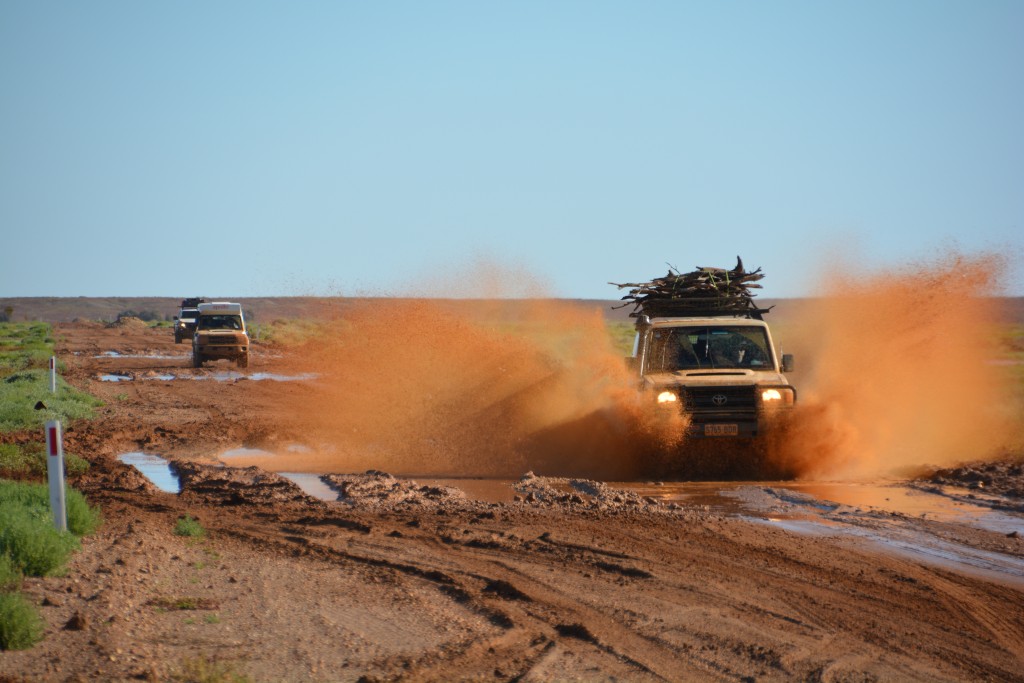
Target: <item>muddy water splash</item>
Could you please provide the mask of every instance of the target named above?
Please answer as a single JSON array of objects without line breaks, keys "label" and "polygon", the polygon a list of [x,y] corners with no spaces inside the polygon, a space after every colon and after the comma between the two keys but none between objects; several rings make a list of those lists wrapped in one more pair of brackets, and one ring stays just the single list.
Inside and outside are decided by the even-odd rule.
[{"label": "muddy water splash", "polygon": [[290,421],[327,446],[310,453],[284,455],[277,468],[297,471],[346,472],[379,469],[413,475],[499,476],[515,477],[530,469],[543,474],[625,478],[633,475],[647,450],[642,444],[658,431],[642,424],[643,411],[637,410],[635,384],[629,382],[620,353],[612,347],[601,309],[550,300],[459,301],[379,299],[347,307],[344,318],[328,324],[327,332],[289,354],[322,375],[314,397],[304,394],[301,402],[288,406]]},{"label": "muddy water splash", "polygon": [[1009,443],[1015,402],[999,368],[990,361],[997,356],[999,313],[991,296],[999,293],[999,283],[1006,265],[1000,257],[989,255],[970,257],[955,254],[902,271],[862,275],[850,269],[829,279],[824,295],[808,306],[790,332],[805,370],[801,383],[801,404],[784,444],[777,445],[776,457],[795,473],[807,476],[861,475],[927,464],[942,464],[990,456]]}]

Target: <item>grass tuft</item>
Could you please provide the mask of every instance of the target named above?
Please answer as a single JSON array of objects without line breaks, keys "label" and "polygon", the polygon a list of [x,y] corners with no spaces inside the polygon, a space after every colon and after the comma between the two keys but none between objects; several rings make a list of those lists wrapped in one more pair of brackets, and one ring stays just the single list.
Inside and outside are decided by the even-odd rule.
[{"label": "grass tuft", "polygon": [[20,571],[15,565],[10,556],[6,553],[0,553],[0,593],[6,593],[19,590],[22,582],[23,577]]},{"label": "grass tuft", "polygon": [[21,650],[29,648],[42,639],[44,628],[44,623],[36,608],[20,593],[0,593],[0,650]]},{"label": "grass tuft", "polygon": [[6,553],[20,571],[29,576],[46,576],[59,574],[72,552],[78,548],[77,538],[72,533],[56,531],[48,514],[42,515],[30,509],[0,504],[0,514],[4,519],[0,532],[0,552]]},{"label": "grass tuft", "polygon": [[59,532],[54,528],[49,500],[49,490],[46,485],[19,483],[0,479],[0,553],[6,554],[21,573],[30,576],[46,576],[61,573],[70,554],[79,547],[78,537],[95,531],[102,522],[99,512],[88,505],[81,493],[73,489],[65,489],[68,532]]},{"label": "grass tuft", "polygon": [[[7,472],[13,474],[30,474],[43,477],[47,472],[47,458],[44,444],[40,442],[29,442],[21,445],[13,444],[0,444],[0,472]],[[89,469],[90,465],[88,461],[76,455],[69,453],[64,453],[64,460],[65,476],[70,477],[75,477],[85,473]]]},{"label": "grass tuft", "polygon": [[202,525],[195,519],[187,515],[178,520],[173,531],[176,535],[190,537],[201,537],[205,536],[206,532]]},{"label": "grass tuft", "polygon": [[177,672],[173,675],[172,680],[181,683],[248,683],[251,679],[236,672],[230,664],[223,662],[215,662],[203,656],[185,661]]}]

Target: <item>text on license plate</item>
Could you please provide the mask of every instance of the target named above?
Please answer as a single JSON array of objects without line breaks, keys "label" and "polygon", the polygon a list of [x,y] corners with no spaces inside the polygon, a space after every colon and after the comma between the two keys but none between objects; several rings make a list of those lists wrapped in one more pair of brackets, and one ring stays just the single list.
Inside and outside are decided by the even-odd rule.
[{"label": "text on license plate", "polygon": [[704,436],[738,436],[738,424],[704,424]]}]

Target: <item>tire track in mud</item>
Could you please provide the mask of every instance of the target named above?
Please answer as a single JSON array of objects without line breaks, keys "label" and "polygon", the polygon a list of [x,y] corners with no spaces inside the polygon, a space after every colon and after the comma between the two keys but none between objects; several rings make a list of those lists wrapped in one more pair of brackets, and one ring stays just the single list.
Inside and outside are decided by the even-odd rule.
[{"label": "tire track in mud", "polygon": [[[848,551],[842,561],[821,556],[813,563],[807,551],[822,544],[781,530],[763,530],[751,537],[751,526],[736,520],[711,520],[683,533],[668,524],[611,527],[612,518],[574,513],[530,512],[376,511],[372,513],[325,508],[318,500],[277,505],[246,495],[210,528],[253,546],[300,557],[305,556],[400,574],[431,586],[444,597],[486,619],[500,634],[478,631],[479,641],[451,644],[404,662],[402,672],[423,679],[460,669],[477,676],[484,664],[524,678],[573,653],[594,652],[584,659],[626,668],[632,678],[669,679],[684,669],[690,678],[735,678],[750,675],[752,661],[774,671],[774,675],[801,676],[829,657],[828,648],[889,652],[883,671],[917,679],[928,665],[947,658],[974,675],[1013,676],[984,662],[996,649],[983,656],[936,638],[954,622],[943,616],[923,646],[906,640],[905,633],[873,625],[904,608],[919,615],[930,598],[912,585],[922,571],[900,560],[874,564],[883,555]],[[612,584],[623,581],[652,586],[663,594],[632,594],[646,601],[635,608],[642,614],[658,614],[657,605],[678,600],[678,610],[708,617],[673,626],[679,638],[618,610]],[[204,496],[177,498],[178,505],[212,504],[223,499],[215,489]],[[765,630],[778,626],[778,637],[752,637],[745,621]],[[775,586],[768,594],[737,591],[738,585],[755,585]],[[592,596],[585,589],[597,582],[604,594]],[[605,574],[607,579],[582,580],[583,573]],[[820,638],[829,632],[838,635],[827,648]],[[858,577],[864,569],[877,567],[878,576]],[[915,671],[906,661],[927,655]],[[827,672],[844,672],[834,658]],[[575,580],[561,581],[560,573],[577,575]],[[842,666],[861,666],[855,656]],[[1015,643],[999,641],[1000,650]]]},{"label": "tire track in mud", "polygon": [[954,574],[931,568],[920,580],[933,590],[937,599],[941,600],[949,610],[964,614],[985,631],[1008,652],[1013,654],[1024,671],[1024,605],[1014,600],[1020,597],[1008,590],[1005,601],[1006,611],[1002,612],[992,608],[986,600],[980,599],[961,577]]},{"label": "tire track in mud", "polygon": [[[678,680],[678,676],[706,678],[715,667],[695,667],[680,659],[678,653],[660,642],[632,631],[600,611],[582,605],[578,600],[490,558],[473,558],[473,549],[469,549],[470,566],[451,562],[450,546],[434,539],[425,539],[444,553],[443,557],[430,556],[433,561],[397,561],[388,557],[396,548],[363,543],[365,536],[334,540],[348,544],[350,548],[342,549],[325,540],[314,540],[283,530],[277,538],[268,538],[266,532],[228,526],[217,531],[241,540],[305,555],[310,554],[326,559],[339,559],[367,566],[394,571],[431,583],[453,601],[472,610],[506,631],[496,640],[512,659],[521,660],[523,652],[545,645],[532,659],[537,660],[560,638],[588,644],[632,667],[659,680]],[[489,660],[495,658],[497,650],[491,641],[450,655],[464,658],[476,650],[483,650]],[[429,669],[436,669],[436,674],[451,673],[449,661],[414,673],[429,679]],[[529,579],[531,587],[525,591],[516,587],[512,580]],[[488,604],[481,596],[491,596],[502,601],[500,609]],[[357,553],[350,549],[354,544],[374,553]],[[482,572],[475,564],[482,561],[491,572]],[[529,666],[518,675],[529,673]],[[471,586],[471,580],[483,586]]]},{"label": "tire track in mud", "polygon": [[[368,679],[444,680],[448,679],[559,680],[576,677],[646,681],[691,679],[840,680],[1022,680],[1022,591],[949,569],[936,569],[856,543],[798,534],[752,521],[687,510],[664,514],[652,507],[624,514],[621,506],[596,510],[553,496],[495,506],[374,504],[334,507],[303,499],[263,470],[237,481],[222,472],[178,496],[156,492],[114,459],[125,440],[172,459],[212,463],[216,453],[250,434],[266,435],[268,445],[287,443],[293,426],[279,410],[281,391],[303,396],[313,391],[300,385],[199,381],[100,383],[93,378],[112,363],[78,354],[68,375],[109,401],[100,419],[68,431],[79,452],[93,457],[87,496],[104,504],[115,534],[133,523],[145,546],[98,545],[90,556],[88,590],[48,609],[64,618],[73,606],[94,621],[95,643],[58,629],[36,653],[3,655],[19,676],[46,667],[53,651],[81,651],[84,678],[126,681],[138,672],[109,659],[107,632],[167,667],[198,653],[220,656],[225,642],[245,642],[232,656],[249,659],[256,675],[280,681],[306,676],[307,680]],[[100,567],[112,567],[126,597],[210,594],[231,610],[223,626],[199,625],[190,631],[145,609],[109,630],[107,597],[118,598]],[[207,559],[190,545],[180,559],[166,556],[180,545],[168,531],[184,513],[201,519],[214,549],[222,543],[226,560],[200,584],[185,561]],[[94,350],[172,346],[155,332],[69,331],[79,350],[97,341]],[[157,359],[136,363],[160,371],[169,361]]]}]

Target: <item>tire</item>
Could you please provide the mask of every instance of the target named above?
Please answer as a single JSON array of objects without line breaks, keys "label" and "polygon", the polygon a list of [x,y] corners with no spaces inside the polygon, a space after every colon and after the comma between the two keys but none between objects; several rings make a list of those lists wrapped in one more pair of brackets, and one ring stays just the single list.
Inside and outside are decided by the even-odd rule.
[{"label": "tire", "polygon": [[237,367],[242,368],[246,368],[248,365],[248,354],[237,357],[236,362]]},{"label": "tire", "polygon": [[180,344],[182,343],[182,339],[179,334],[175,334],[175,342],[176,344]]},{"label": "tire", "polygon": [[201,368],[203,361],[202,356],[193,350],[192,359],[194,369],[195,368]]}]

